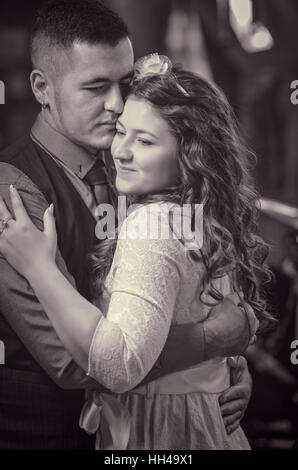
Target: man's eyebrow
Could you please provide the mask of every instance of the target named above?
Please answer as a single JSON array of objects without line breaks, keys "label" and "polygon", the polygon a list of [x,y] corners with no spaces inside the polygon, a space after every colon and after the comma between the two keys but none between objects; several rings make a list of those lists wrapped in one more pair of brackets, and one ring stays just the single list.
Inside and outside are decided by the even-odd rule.
[{"label": "man's eyebrow", "polygon": [[[156,138],[158,137],[154,134],[146,130],[140,129],[135,129],[133,130],[137,133],[141,133],[150,135],[155,138]],[[120,120],[119,118],[117,121],[117,124],[121,124],[119,125],[123,128],[125,128],[125,127]]]},{"label": "man's eyebrow", "polygon": [[121,78],[119,81],[121,82],[121,81],[129,79],[130,81],[133,78],[134,74],[134,73],[135,72],[131,71],[129,72],[125,75],[122,77]]},{"label": "man's eyebrow", "polygon": [[99,77],[95,77],[82,83],[82,86],[85,86],[95,84],[95,83],[100,84],[109,83],[110,81],[110,79],[109,78]]},{"label": "man's eyebrow", "polygon": [[[110,78],[106,77],[102,77],[98,76],[100,77],[95,77],[82,83],[82,86],[86,86],[94,84],[104,84],[109,83],[111,82]],[[133,72],[130,72],[120,78],[119,82],[121,82],[125,80],[131,80],[133,76]]]}]

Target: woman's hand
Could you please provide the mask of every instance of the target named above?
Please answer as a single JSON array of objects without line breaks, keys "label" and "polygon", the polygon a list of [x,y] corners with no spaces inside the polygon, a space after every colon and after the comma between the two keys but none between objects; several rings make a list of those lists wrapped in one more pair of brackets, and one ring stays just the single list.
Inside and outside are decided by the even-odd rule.
[{"label": "woman's hand", "polygon": [[31,274],[36,272],[39,269],[47,269],[47,266],[55,263],[55,259],[57,246],[57,234],[55,226],[55,221],[53,213],[53,204],[44,212],[44,232],[37,229],[29,217],[18,192],[12,185],[10,191],[11,201],[15,216],[15,220],[9,211],[3,199],[0,196],[0,251],[10,264],[21,274],[29,280]]}]

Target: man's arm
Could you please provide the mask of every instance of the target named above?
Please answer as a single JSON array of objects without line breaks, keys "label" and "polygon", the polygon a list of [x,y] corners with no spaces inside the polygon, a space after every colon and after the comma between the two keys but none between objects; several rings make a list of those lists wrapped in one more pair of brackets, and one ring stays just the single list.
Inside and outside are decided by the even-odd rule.
[{"label": "man's arm", "polygon": [[[64,389],[98,388],[98,384],[87,376],[83,370],[76,364],[65,348],[56,334],[48,318],[44,312],[28,282],[9,265],[0,254],[0,310],[17,335],[34,358],[56,384]],[[48,205],[44,197],[28,177],[11,165],[0,163],[0,194],[5,200],[10,209],[9,185],[13,184],[20,192],[25,206],[32,220],[39,229],[43,229],[43,214]],[[64,261],[58,251],[57,256],[57,263],[60,270],[74,286],[74,280],[68,272]]]},{"label": "man's arm", "polygon": [[[251,337],[255,335],[258,328],[258,322],[252,309],[246,304],[246,313],[237,304],[239,298],[235,295],[229,295],[222,302],[212,309],[207,320],[203,323],[176,326],[172,327],[165,347],[158,362],[143,381],[145,383],[169,373],[187,368],[217,356],[226,357],[241,354],[246,348]],[[240,356],[237,361],[232,358],[228,358],[228,362],[231,368],[231,387],[220,395],[219,404],[227,433],[230,434],[236,430],[247,408],[252,391],[252,380],[248,370],[247,363],[244,357]]]},{"label": "man's arm", "polygon": [[180,325],[172,326],[165,346],[157,364],[147,376],[144,381],[145,383],[170,373],[188,368],[215,357],[227,357],[242,354],[247,347],[250,340],[250,336],[254,335],[258,327],[258,322],[252,309],[246,304],[246,314],[238,304],[239,300],[237,294],[232,294],[225,297],[222,302],[211,310],[208,319],[201,323]]}]

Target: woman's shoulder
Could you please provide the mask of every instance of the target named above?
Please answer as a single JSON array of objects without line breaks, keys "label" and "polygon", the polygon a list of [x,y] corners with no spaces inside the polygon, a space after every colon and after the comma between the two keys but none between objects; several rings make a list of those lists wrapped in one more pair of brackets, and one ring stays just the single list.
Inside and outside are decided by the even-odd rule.
[{"label": "woman's shoulder", "polygon": [[173,229],[171,225],[170,215],[175,205],[168,202],[159,201],[142,205],[134,205],[129,208],[128,214],[121,226],[119,233],[119,239],[130,238],[128,239],[155,240],[170,240],[174,239],[173,234]]},{"label": "woman's shoulder", "polygon": [[160,202],[152,203],[132,208],[120,228],[118,238],[118,247],[123,246],[127,250],[129,244],[136,254],[139,249],[144,249],[148,252],[153,251],[158,251],[166,256],[169,255],[180,261],[185,258],[185,250],[183,245],[173,232],[169,218],[170,203]]},{"label": "woman's shoulder", "polygon": [[[199,251],[196,249],[197,256],[196,261],[190,256],[189,247],[181,237],[181,232],[183,229],[179,223],[181,220],[181,214],[179,211],[179,206],[170,202],[155,202],[148,204],[133,208],[121,226],[119,233],[117,247],[117,255],[123,255],[131,252],[136,256],[140,253],[146,253],[146,257],[150,262],[150,253],[159,253],[164,262],[170,261],[174,263],[184,272],[201,270],[201,263],[198,263]],[[178,211],[176,214],[175,209]]]}]

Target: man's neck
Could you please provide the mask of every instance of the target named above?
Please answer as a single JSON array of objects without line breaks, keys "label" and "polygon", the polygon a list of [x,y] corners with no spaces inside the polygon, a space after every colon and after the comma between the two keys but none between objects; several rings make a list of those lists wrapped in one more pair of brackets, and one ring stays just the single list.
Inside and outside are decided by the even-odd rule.
[{"label": "man's neck", "polygon": [[61,135],[66,139],[70,141],[73,144],[78,146],[82,148],[86,151],[91,155],[97,155],[98,153],[101,154],[104,149],[97,149],[91,146],[88,146],[79,142],[75,140],[65,132],[59,123],[57,123],[50,112],[46,109],[42,109],[41,113],[40,115],[42,120],[56,132]]}]

